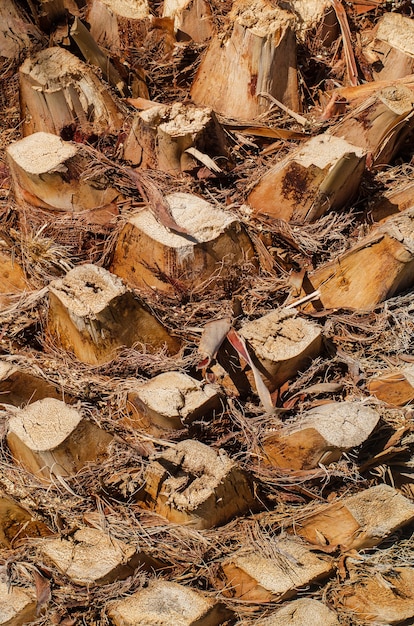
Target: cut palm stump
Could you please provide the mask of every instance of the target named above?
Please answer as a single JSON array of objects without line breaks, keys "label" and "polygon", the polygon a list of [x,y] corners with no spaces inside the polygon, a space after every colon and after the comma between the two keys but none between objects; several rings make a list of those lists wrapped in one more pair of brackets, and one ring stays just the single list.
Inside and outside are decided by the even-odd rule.
[{"label": "cut palm stump", "polygon": [[163,430],[180,429],[190,425],[197,419],[207,419],[212,416],[214,411],[219,411],[221,407],[221,400],[216,388],[212,385],[194,379],[186,374],[175,371],[163,373],[144,383],[137,383],[130,387],[127,398],[127,406],[128,416],[126,423],[132,427],[142,429],[155,435],[162,435]]},{"label": "cut palm stump", "polygon": [[412,130],[414,126],[414,92],[401,83],[378,90],[364,100],[362,104],[348,114],[335,126],[328,132],[334,136],[342,138],[354,145],[358,146],[368,154],[367,161],[368,166],[388,164],[399,150],[407,136]]},{"label": "cut palm stump", "polygon": [[227,455],[222,449],[218,453],[208,446],[194,440],[185,440],[171,447],[152,460],[146,472],[144,491],[142,495],[142,506],[154,511],[172,522],[185,524],[197,529],[211,528],[227,522],[234,516],[245,513],[256,505],[251,485],[245,473]]},{"label": "cut palm stump", "polygon": [[174,582],[158,580],[150,582],[147,587],[124,599],[110,604],[107,612],[114,626],[149,626],[154,625],[165,626],[169,625],[180,626],[217,626],[227,621],[231,616],[231,612],[222,604],[198,591]]},{"label": "cut palm stump", "polygon": [[318,511],[309,515],[306,519],[296,521],[291,531],[303,537],[315,545],[332,547],[339,546],[345,551],[376,546],[397,530],[413,522],[414,518],[414,504],[392,487],[382,484],[373,487],[329,505],[324,506]]},{"label": "cut palm stump", "polygon": [[264,463],[277,467],[289,469],[311,469],[337,461],[342,453],[358,446],[367,439],[377,424],[380,416],[378,412],[362,403],[353,402],[323,404],[306,412],[287,425],[282,426],[279,430],[269,435],[264,434],[261,441],[261,449]]},{"label": "cut palm stump", "polygon": [[36,620],[37,614],[37,602],[36,591],[34,587],[22,587],[15,585],[11,585],[9,577],[3,576],[0,580],[0,626],[22,626]]},{"label": "cut palm stump", "polygon": [[176,296],[203,285],[203,289],[212,288],[219,282],[228,279],[229,270],[239,268],[246,261],[254,268],[254,249],[251,241],[241,224],[233,214],[218,208],[198,196],[178,192],[165,197],[173,218],[178,225],[186,230],[188,234],[173,232],[158,222],[151,210],[147,208],[131,216],[121,232],[116,246],[111,270],[131,285],[145,290],[156,289]]},{"label": "cut palm stump", "polygon": [[380,400],[392,406],[402,406],[410,404],[414,401],[414,364],[410,364],[391,372],[387,372],[377,377],[371,379],[368,383],[368,389],[370,394],[375,396]]},{"label": "cut palm stump", "polygon": [[102,585],[126,578],[132,575],[138,567],[143,567],[150,571],[155,561],[142,552],[137,550],[136,546],[130,545],[113,537],[100,530],[88,528],[81,528],[72,536],[67,539],[43,539],[36,542],[44,558],[53,563],[61,573],[65,574],[74,583],[80,585]]},{"label": "cut palm stump", "polygon": [[202,43],[209,40],[212,36],[214,32],[213,14],[210,4],[205,0],[165,0],[163,4],[163,17],[167,17],[174,20],[174,30],[176,34],[177,41],[186,41],[191,40],[197,43]]},{"label": "cut palm stump", "polygon": [[357,193],[365,167],[365,151],[345,139],[331,136],[326,133],[311,139],[303,146],[295,150],[272,167],[263,175],[248,197],[248,204],[253,208],[253,215],[264,214],[274,218],[297,222],[314,221],[331,209],[339,209],[350,203]]},{"label": "cut palm stump", "polygon": [[326,605],[319,601],[309,598],[304,598],[291,601],[277,611],[266,618],[260,619],[260,626],[340,626],[336,613],[328,608]]},{"label": "cut palm stump", "polygon": [[160,350],[165,346],[170,353],[176,353],[180,347],[178,341],[170,336],[165,328],[147,309],[143,302],[130,291],[119,278],[102,268],[91,264],[86,264],[77,267],[67,273],[65,277],[52,282],[49,287],[50,302],[48,328],[57,339],[63,348],[74,353],[80,361],[93,364],[105,363],[115,356],[116,350],[124,346],[129,347],[138,342],[144,344],[152,351]]},{"label": "cut palm stump", "polygon": [[263,554],[263,550],[249,551],[247,546],[222,562],[221,567],[225,589],[224,594],[239,598],[244,601],[258,602],[278,602],[295,596],[300,588],[304,587],[328,577],[334,571],[334,563],[332,558],[317,554],[309,545],[299,539],[287,538],[276,538],[269,545],[269,556]]},{"label": "cut palm stump", "polygon": [[41,39],[41,35],[37,28],[24,19],[23,15],[14,0],[3,0],[0,4],[0,21],[1,25],[0,36],[0,62],[5,71],[7,62],[19,61],[18,60],[22,52],[29,50]]},{"label": "cut palm stump", "polygon": [[224,132],[212,110],[208,108],[175,103],[171,106],[163,105],[153,106],[139,113],[134,116],[131,128],[123,147],[123,158],[133,164],[142,168],[150,168],[176,174],[182,171],[192,171],[197,165],[204,164],[216,173],[229,163],[229,150]]},{"label": "cut palm stump", "polygon": [[30,537],[44,537],[52,534],[52,532],[42,521],[35,519],[29,511],[22,507],[15,501],[0,492],[0,547],[5,548],[10,548],[14,542]]},{"label": "cut palm stump", "polygon": [[353,566],[347,562],[347,567],[349,579],[343,583],[335,598],[339,607],[351,612],[353,618],[364,623],[372,622],[376,625],[412,624],[414,616],[414,569],[409,567],[399,567],[394,565],[387,568],[384,564],[368,569],[364,572],[364,566],[355,562]]},{"label": "cut palm stump", "polygon": [[246,340],[249,349],[263,378],[270,391],[273,391],[301,371],[307,368],[313,359],[319,355],[322,349],[322,336],[320,327],[314,323],[298,316],[296,309],[277,309],[262,317],[244,324],[239,331],[240,335]]},{"label": "cut palm stump", "polygon": [[330,0],[300,0],[289,0],[283,4],[295,15],[296,21],[295,25],[296,37],[301,43],[305,43],[307,38],[311,36],[318,38],[318,44],[328,48],[337,39],[339,30],[335,13]]},{"label": "cut palm stump", "polygon": [[92,36],[101,47],[117,56],[121,56],[131,49],[138,49],[143,44],[143,21],[149,20],[150,16],[149,6],[147,0],[138,0],[133,3],[129,0],[90,0],[86,7],[86,20],[90,25],[90,31]]},{"label": "cut palm stump", "polygon": [[369,211],[369,217],[376,222],[383,222],[398,213],[414,207],[414,183],[404,178],[401,184],[388,190],[376,201],[375,200]]},{"label": "cut palm stump", "polygon": [[35,369],[31,370],[29,365],[11,362],[4,358],[0,358],[0,403],[10,404],[16,406],[21,406],[46,398],[64,399],[64,394],[63,390],[44,379]]},{"label": "cut palm stump", "polygon": [[208,106],[223,116],[243,120],[251,120],[268,111],[273,105],[271,97],[275,98],[294,111],[299,111],[298,86],[296,56],[296,45],[293,14],[277,7],[268,0],[235,0],[228,16],[228,25],[224,36],[214,36],[197,72],[191,90],[191,98],[198,105]]},{"label": "cut palm stump", "polygon": [[36,132],[8,146],[7,153],[9,167],[13,178],[16,199],[22,203],[27,202],[35,206],[56,211],[64,211],[75,212],[101,207],[112,202],[119,194],[102,174],[96,176],[92,175],[83,180],[82,174],[92,163],[94,151],[90,149],[87,151],[78,143],[67,142],[52,133]]},{"label": "cut palm stump", "polygon": [[[4,242],[0,239],[0,294],[10,294],[24,291],[28,289],[28,284],[22,267],[10,251]],[[1,295],[0,296],[0,303],[1,301]]]},{"label": "cut palm stump", "polygon": [[33,403],[21,409],[17,409],[10,415],[7,433],[7,442],[15,461],[34,474],[40,479],[50,479],[52,475],[61,476],[73,475],[89,462],[96,462],[106,454],[108,446],[112,440],[112,436],[84,417],[79,410],[56,399],[48,398]]},{"label": "cut palm stump", "polygon": [[414,209],[409,209],[389,219],[375,229],[352,248],[333,261],[324,265],[309,275],[310,289],[314,290],[319,289],[321,300],[305,306],[309,310],[320,308],[321,303],[325,309],[338,308],[361,309],[369,310],[381,302],[412,286],[414,282]]},{"label": "cut palm stump", "polygon": [[372,64],[372,73],[375,80],[393,80],[414,74],[414,24],[412,19],[396,13],[385,13],[379,20],[373,32],[373,40],[363,50],[364,57]]},{"label": "cut palm stump", "polygon": [[21,116],[24,121],[23,128],[24,136],[39,131],[48,132],[59,135],[66,139],[82,136],[100,135],[119,131],[123,124],[125,113],[122,105],[108,90],[89,66],[64,49],[55,47],[43,50],[32,57],[26,59],[20,69],[20,86]]}]

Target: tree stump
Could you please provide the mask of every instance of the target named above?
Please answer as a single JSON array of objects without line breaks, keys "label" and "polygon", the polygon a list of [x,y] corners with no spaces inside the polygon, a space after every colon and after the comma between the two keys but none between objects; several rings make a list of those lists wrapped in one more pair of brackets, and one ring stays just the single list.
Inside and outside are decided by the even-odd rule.
[{"label": "tree stump", "polygon": [[318,289],[320,293],[320,300],[304,307],[308,310],[320,308],[321,303],[326,309],[341,308],[369,310],[381,302],[412,286],[414,282],[414,207],[392,217],[376,228],[356,245],[333,261],[326,264],[309,274],[310,289],[314,290]]},{"label": "tree stump", "polygon": [[368,46],[363,49],[364,56],[372,65],[372,73],[375,80],[394,80],[410,75],[414,73],[414,25],[412,19],[396,13],[385,13],[379,20],[374,30],[373,39]]},{"label": "tree stump", "polygon": [[366,98],[361,105],[347,115],[335,126],[329,132],[334,136],[343,138],[350,143],[363,149],[368,155],[367,161],[369,165],[385,165],[391,161],[414,126],[414,94],[408,87],[402,84],[396,84],[392,86],[380,89],[371,96]]},{"label": "tree stump", "polygon": [[266,618],[260,619],[260,626],[305,626],[340,626],[336,613],[321,602],[310,598],[303,598],[290,602]]},{"label": "tree stump", "polygon": [[49,297],[50,303],[48,325],[50,332],[56,337],[63,348],[74,353],[79,360],[86,363],[97,364],[105,363],[114,358],[116,350],[124,346],[129,347],[139,342],[146,345],[150,351],[157,351],[165,346],[170,354],[179,350],[179,342],[170,336],[165,328],[147,309],[144,303],[135,296],[123,283],[120,279],[102,268],[89,264],[74,267],[64,278],[51,282],[49,288]]},{"label": "tree stump", "polygon": [[201,153],[201,157],[207,160],[213,170],[218,171],[229,162],[229,149],[224,132],[212,110],[206,107],[198,107],[176,103],[170,106],[164,105],[157,105],[142,111],[134,116],[132,125],[123,147],[123,158],[133,164],[142,168],[158,169],[172,174],[192,170],[201,163],[194,158],[193,153]]},{"label": "tree stump", "polygon": [[180,295],[202,285],[206,290],[226,281],[232,268],[240,267],[243,263],[249,261],[254,269],[254,249],[250,239],[240,223],[232,213],[219,209],[198,196],[178,192],[165,197],[175,222],[186,230],[188,234],[177,233],[165,227],[156,219],[151,210],[147,208],[131,216],[120,234],[115,250],[111,271],[122,278],[132,286],[143,290],[156,289],[174,295]]},{"label": "tree stump", "polygon": [[392,406],[404,406],[409,404],[414,401],[414,364],[410,364],[391,372],[387,372],[368,381],[368,389],[370,394],[375,396],[380,400]]},{"label": "tree stump", "polygon": [[34,587],[22,587],[15,585],[11,585],[4,575],[0,581],[0,626],[22,626],[36,620],[36,612],[37,606],[36,591]]},{"label": "tree stump", "polygon": [[296,521],[292,532],[303,537],[308,541],[318,546],[341,547],[343,551],[356,550],[376,546],[397,530],[411,523],[414,519],[414,504],[394,489],[384,484],[380,484],[326,506],[321,507],[320,511],[309,515],[305,520]]},{"label": "tree stump", "polygon": [[[23,268],[16,260],[7,248],[7,247],[2,248],[2,242],[0,239],[0,294],[9,294],[28,290],[28,283]],[[0,296],[0,302],[1,300],[1,295]]]},{"label": "tree stump", "polygon": [[10,415],[7,432],[7,442],[16,463],[20,464],[41,480],[49,480],[53,475],[60,476],[72,475],[81,469],[89,462],[97,462],[100,457],[104,456],[112,439],[111,435],[83,417],[82,413],[77,409],[53,398],[45,398],[16,411]]},{"label": "tree stump", "polygon": [[296,64],[296,44],[294,30],[294,15],[272,4],[269,0],[237,0],[233,5],[228,16],[228,29],[223,36],[214,36],[196,74],[191,90],[191,98],[198,105],[208,106],[222,115],[234,119],[251,120],[268,111],[272,105],[271,99],[262,94],[267,94],[275,98],[294,111],[299,111],[298,86]]},{"label": "tree stump", "polygon": [[268,170],[257,183],[248,197],[248,204],[253,208],[253,215],[265,214],[278,219],[301,222],[314,221],[331,209],[339,209],[350,203],[357,193],[365,167],[365,151],[344,139],[331,136],[326,133],[311,139],[303,146],[294,151]]},{"label": "tree stump", "polygon": [[65,139],[72,139],[75,135],[88,138],[92,135],[102,135],[119,131],[124,123],[124,110],[120,102],[115,99],[89,66],[66,50],[55,46],[41,51],[32,57],[26,59],[20,69],[20,86],[21,116],[24,121],[23,128],[24,135],[29,135],[40,130],[58,135]]},{"label": "tree stump", "polygon": [[2,63],[17,61],[23,51],[26,51],[32,48],[34,43],[40,41],[41,35],[37,28],[24,19],[19,8],[13,0],[3,0],[0,5],[0,22],[2,26],[0,33],[0,60]]},{"label": "tree stump", "polygon": [[339,30],[335,12],[329,0],[292,0],[288,0],[288,2],[284,3],[295,16],[296,20],[296,35],[298,40],[303,43],[310,34],[318,39],[318,44],[328,48],[337,39]]},{"label": "tree stump", "polygon": [[91,34],[98,44],[115,55],[120,56],[132,49],[137,49],[142,47],[144,30],[143,23],[150,20],[149,6],[147,0],[139,0],[133,3],[128,0],[89,0],[86,9],[86,19],[90,26]]},{"label": "tree stump", "polygon": [[375,222],[381,223],[400,212],[413,208],[414,204],[414,182],[404,180],[402,185],[385,192],[370,208],[369,215]]},{"label": "tree stump", "polygon": [[198,591],[177,583],[159,580],[154,580],[145,588],[126,598],[110,604],[108,608],[108,615],[115,626],[147,626],[151,624],[167,624],[183,626],[217,626],[231,618],[231,612],[222,604]]},{"label": "tree stump", "polygon": [[67,576],[74,583],[81,586],[92,585],[103,585],[132,576],[137,567],[141,566],[148,570],[156,562],[135,547],[117,539],[100,530],[89,528],[82,528],[67,539],[49,539],[39,540],[37,544],[44,558],[53,563],[61,573]]},{"label": "tree stump", "polygon": [[150,463],[146,472],[142,506],[154,511],[174,523],[185,524],[196,529],[206,529],[226,523],[235,515],[244,513],[255,506],[255,500],[251,486],[246,476],[236,463],[230,459],[223,450],[218,453],[209,447],[195,440],[185,440],[164,451]]},{"label": "tree stump", "polygon": [[98,208],[109,204],[119,196],[119,192],[112,187],[106,177],[100,174],[82,179],[82,174],[93,163],[93,152],[85,150],[80,144],[64,141],[54,134],[42,132],[36,132],[8,146],[7,153],[9,166],[13,179],[16,198],[22,204],[27,202],[35,206],[47,209],[62,211],[76,212]]},{"label": "tree stump", "polygon": [[191,40],[197,43],[202,43],[208,41],[212,36],[214,32],[213,14],[210,4],[205,0],[165,0],[163,7],[163,17],[168,17],[174,20],[174,30],[176,34],[177,41],[186,41]]},{"label": "tree stump", "polygon": [[309,365],[312,359],[319,355],[322,349],[322,335],[319,326],[298,316],[296,309],[277,309],[262,317],[244,324],[238,333],[246,340],[250,350],[257,361],[256,365],[262,375],[269,390],[273,391]]},{"label": "tree stump", "polygon": [[125,422],[132,427],[145,430],[159,437],[165,430],[180,429],[190,426],[196,419],[209,419],[214,412],[221,410],[221,400],[216,388],[212,385],[198,381],[183,373],[176,371],[163,373],[144,383],[137,383],[129,390],[127,400],[128,418]]},{"label": "tree stump", "polygon": [[305,543],[297,539],[287,538],[276,538],[269,546],[269,556],[264,555],[262,550],[247,550],[248,546],[231,556],[221,563],[222,575],[224,579],[224,594],[239,598],[244,601],[249,601],[258,603],[279,602],[295,596],[300,588],[322,580],[330,575],[334,568],[334,562],[330,557],[320,556]]},{"label": "tree stump", "polygon": [[[44,537],[52,534],[52,531],[41,521],[34,518],[31,513],[22,507],[16,502],[7,496],[0,494],[0,546],[4,548],[9,548],[17,541],[28,538],[40,537]],[[0,608],[0,616],[2,615]]]},{"label": "tree stump", "polygon": [[347,568],[350,579],[339,591],[336,599],[340,607],[350,611],[354,619],[377,624],[411,624],[414,617],[414,568],[390,566],[387,570],[381,563],[381,568],[368,569],[362,581],[361,568],[350,564]]},{"label": "tree stump", "polygon": [[261,443],[265,463],[276,467],[299,470],[316,468],[321,464],[326,465],[336,461],[340,458],[342,453],[358,446],[367,439],[377,424],[380,416],[376,411],[365,405],[357,402],[342,402],[325,404],[307,411],[291,423],[282,427],[277,431],[269,435],[264,434]]},{"label": "tree stump", "polygon": [[[64,393],[62,389],[52,384],[43,378],[34,371],[33,372],[17,363],[10,362],[5,359],[0,358],[0,403],[10,404],[16,406],[21,406],[46,398],[64,399]],[[68,399],[66,395],[66,403]]]}]

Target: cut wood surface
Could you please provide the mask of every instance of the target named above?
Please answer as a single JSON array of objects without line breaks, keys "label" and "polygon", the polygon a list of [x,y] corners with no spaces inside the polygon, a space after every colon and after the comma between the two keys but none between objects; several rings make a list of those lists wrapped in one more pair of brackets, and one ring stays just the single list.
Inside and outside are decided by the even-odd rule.
[{"label": "cut wood surface", "polygon": [[321,602],[313,599],[304,598],[296,600],[290,602],[280,609],[268,617],[261,620],[261,626],[305,626],[323,626],[339,626],[339,622],[336,613]]},{"label": "cut wood surface", "polygon": [[131,216],[120,234],[115,250],[111,270],[132,286],[145,290],[156,289],[175,295],[187,290],[191,290],[202,284],[206,289],[213,288],[218,281],[227,279],[229,268],[235,268],[248,261],[255,262],[252,242],[235,215],[218,207],[195,195],[178,192],[165,197],[173,218],[178,226],[186,229],[187,234],[175,232],[160,223],[149,208],[142,210]]},{"label": "cut wood surface", "polygon": [[52,476],[65,476],[78,472],[86,463],[96,461],[105,454],[112,439],[111,435],[83,417],[77,409],[55,399],[46,398],[37,401],[26,407],[15,411],[10,415],[7,432],[7,442],[16,463],[20,464],[40,478],[48,479]]},{"label": "cut wood surface", "polygon": [[7,150],[8,162],[13,178],[15,189],[16,199],[46,209],[65,211],[79,211],[88,210],[108,205],[119,196],[119,192],[109,186],[102,174],[98,177],[91,176],[86,180],[82,179],[81,174],[92,163],[93,153],[89,153],[83,149],[80,144],[64,141],[53,133],[37,132],[10,145]]},{"label": "cut wood surface", "polygon": [[391,372],[387,372],[370,380],[368,386],[370,393],[389,405],[402,406],[406,405],[414,401],[414,364],[409,364]]},{"label": "cut wood surface", "polygon": [[191,90],[191,98],[196,104],[208,106],[225,116],[242,120],[251,120],[270,109],[272,102],[267,95],[275,98],[295,111],[299,111],[296,62],[296,45],[294,31],[294,15],[265,0],[257,0],[253,2],[245,0],[236,0],[228,16],[228,31],[225,37],[214,36],[197,72]]},{"label": "cut wood surface", "polygon": [[46,560],[54,564],[58,569],[75,583],[79,585],[87,585],[94,584],[101,585],[131,576],[137,567],[150,566],[152,561],[143,553],[137,552],[135,547],[110,536],[106,533],[99,530],[88,528],[81,528],[75,532],[73,536],[67,539],[54,538],[39,540],[36,545]]},{"label": "cut wood surface", "polygon": [[170,448],[156,457],[147,470],[142,504],[173,522],[184,524],[197,529],[211,528],[225,523],[237,513],[242,514],[255,507],[255,500],[249,480],[238,465],[228,457],[224,451],[218,453],[209,447],[194,440],[185,440]]},{"label": "cut wood surface", "polygon": [[414,577],[414,569],[409,567],[396,567],[388,571],[384,568],[373,575],[369,569],[364,580],[360,581],[361,573],[358,577],[353,570],[357,568],[350,566],[350,579],[339,594],[339,599],[355,618],[374,624],[409,624],[414,617],[414,595],[413,591]]},{"label": "cut wood surface", "polygon": [[322,337],[318,326],[307,320],[298,316],[296,309],[280,309],[271,312],[262,317],[244,324],[239,333],[247,342],[258,362],[259,370],[271,391],[280,386],[299,371],[308,366],[313,358],[317,357],[322,348]]},{"label": "cut wood surface", "polygon": [[89,264],[72,269],[65,278],[53,281],[50,285],[49,329],[65,349],[72,351],[81,361],[94,364],[108,361],[115,356],[116,350],[124,346],[129,347],[138,342],[148,345],[149,349],[159,349],[165,345],[170,352],[177,352],[179,345],[178,341],[172,338],[164,327],[133,294],[118,277],[103,269]]},{"label": "cut wood surface", "polygon": [[139,0],[133,3],[129,0],[93,0],[87,4],[86,20],[90,25],[90,30],[91,34],[99,45],[117,55],[124,53],[128,48],[139,47],[142,43],[143,37],[142,30],[142,21],[150,19],[150,12],[147,0]]},{"label": "cut wood surface", "polygon": [[207,107],[197,107],[177,102],[171,106],[157,105],[144,110],[134,116],[131,129],[123,145],[123,158],[135,166],[156,169],[171,173],[176,173],[193,170],[202,163],[203,158],[212,171],[219,172],[226,167],[229,161],[229,145],[223,130],[218,121],[213,111]]},{"label": "cut wood surface", "polygon": [[327,309],[334,308],[369,309],[399,292],[412,286],[414,278],[414,258],[413,254],[414,232],[414,209],[409,209],[389,219],[375,229],[352,248],[334,261],[323,266],[308,276],[313,290],[319,289],[320,294],[320,303],[314,303],[306,305],[307,309],[320,306],[321,302]]},{"label": "cut wood surface", "polygon": [[173,19],[177,40],[191,40],[197,43],[201,43],[209,40],[212,36],[214,32],[214,26],[213,15],[210,4],[205,0],[166,0],[163,4],[163,16]]},{"label": "cut wood surface", "polygon": [[398,529],[406,525],[411,524],[414,519],[414,504],[393,488],[383,484],[371,488],[346,498],[339,502],[323,507],[320,512],[311,515],[304,521],[294,528],[293,532],[303,537],[317,545],[340,546],[345,550],[358,549],[377,545]]},{"label": "cut wood surface", "polygon": [[68,139],[73,137],[77,131],[81,135],[88,136],[105,132],[118,132],[122,126],[124,115],[121,103],[102,84],[91,68],[69,52],[59,47],[51,47],[26,60],[20,68],[20,95],[24,134],[28,135],[38,131],[42,131],[64,136]]},{"label": "cut wood surface", "polygon": [[414,16],[408,0],[78,0],[0,0],[0,625],[81,626],[359,626],[413,622],[414,504],[413,340],[414,318],[414,156]]},{"label": "cut wood surface", "polygon": [[20,292],[28,289],[28,283],[23,268],[6,247],[1,246],[2,242],[0,240],[0,293],[4,294]]},{"label": "cut wood surface", "polygon": [[162,625],[173,624],[177,626],[217,626],[225,622],[231,616],[230,612],[220,603],[198,591],[177,583],[158,580],[153,582],[146,588],[129,597],[112,604],[108,607],[108,615],[116,626],[146,626],[154,624]]},{"label": "cut wood surface", "polygon": [[128,417],[125,422],[133,427],[142,429],[158,435],[164,429],[181,429],[198,419],[208,419],[212,417],[214,411],[218,412],[221,408],[221,400],[217,389],[212,385],[194,379],[186,374],[172,371],[161,374],[146,382],[130,385],[127,398],[127,409]]},{"label": "cut wood surface", "polygon": [[258,182],[248,197],[248,203],[252,207],[254,216],[263,214],[288,221],[314,221],[331,209],[339,209],[352,200],[358,190],[364,170],[366,152],[346,139],[323,134],[311,139],[301,147],[269,169]]},{"label": "cut wood surface", "polygon": [[330,131],[334,136],[344,138],[351,143],[359,147],[369,154],[369,163],[377,165],[383,165],[388,163],[396,153],[403,142],[414,126],[414,92],[404,85],[400,84],[380,89],[358,107],[347,115]]},{"label": "cut wood surface", "polygon": [[29,537],[44,537],[53,533],[41,520],[36,520],[31,513],[22,507],[16,502],[0,493],[0,546],[7,548],[11,547],[15,541],[21,541]]},{"label": "cut wood surface", "polygon": [[374,32],[373,40],[364,50],[364,56],[372,63],[373,75],[376,80],[393,80],[413,74],[414,66],[414,27],[412,19],[395,13],[385,13],[378,22]]},{"label": "cut wood surface", "polygon": [[309,469],[317,467],[321,464],[325,465],[338,460],[343,452],[360,445],[367,439],[377,424],[380,417],[378,412],[371,408],[360,403],[342,402],[344,403],[328,403],[311,409],[299,417],[292,423],[271,434],[264,434],[261,444],[264,462],[283,468],[298,469]]},{"label": "cut wood surface", "polygon": [[0,22],[2,25],[0,32],[0,59],[5,63],[14,61],[19,59],[20,54],[26,50],[29,49],[41,39],[41,33],[33,24],[25,20],[17,4],[12,0],[3,0],[0,7]]},{"label": "cut wood surface", "polygon": [[0,624],[3,626],[22,626],[36,619],[36,592],[34,587],[25,588],[15,585],[10,585],[5,576],[0,582]]},{"label": "cut wood surface", "polygon": [[230,593],[245,601],[264,602],[276,602],[295,596],[300,588],[329,576],[333,570],[333,562],[330,557],[322,556],[311,550],[307,544],[298,539],[281,538],[275,539],[271,549],[273,553],[273,558],[261,555],[260,552],[249,552],[246,548],[225,561],[221,565],[225,580],[226,593]]}]

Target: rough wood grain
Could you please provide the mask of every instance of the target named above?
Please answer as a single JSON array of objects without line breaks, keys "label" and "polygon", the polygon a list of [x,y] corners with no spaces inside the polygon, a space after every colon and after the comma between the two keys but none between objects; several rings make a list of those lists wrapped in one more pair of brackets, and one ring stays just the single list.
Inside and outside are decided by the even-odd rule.
[{"label": "rough wood grain", "polygon": [[77,267],[67,273],[65,277],[52,282],[49,288],[50,301],[48,327],[64,349],[72,351],[80,361],[95,364],[107,362],[116,355],[116,351],[123,346],[130,347],[137,342],[145,344],[149,350],[156,351],[164,347],[172,354],[179,350],[179,341],[172,338],[164,327],[149,311],[143,302],[130,291],[118,277],[100,267],[88,264]]}]

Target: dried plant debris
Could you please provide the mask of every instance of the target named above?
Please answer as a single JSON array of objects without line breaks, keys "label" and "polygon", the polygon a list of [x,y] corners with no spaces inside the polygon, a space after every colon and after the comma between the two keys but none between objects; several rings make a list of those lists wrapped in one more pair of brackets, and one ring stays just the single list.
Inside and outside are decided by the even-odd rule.
[{"label": "dried plant debris", "polygon": [[114,0],[39,2],[7,0],[1,8],[0,84],[0,621],[13,624],[111,626],[121,624],[328,625],[410,624],[413,620],[414,425],[413,184],[413,15],[411,2],[286,0],[157,2]]}]

